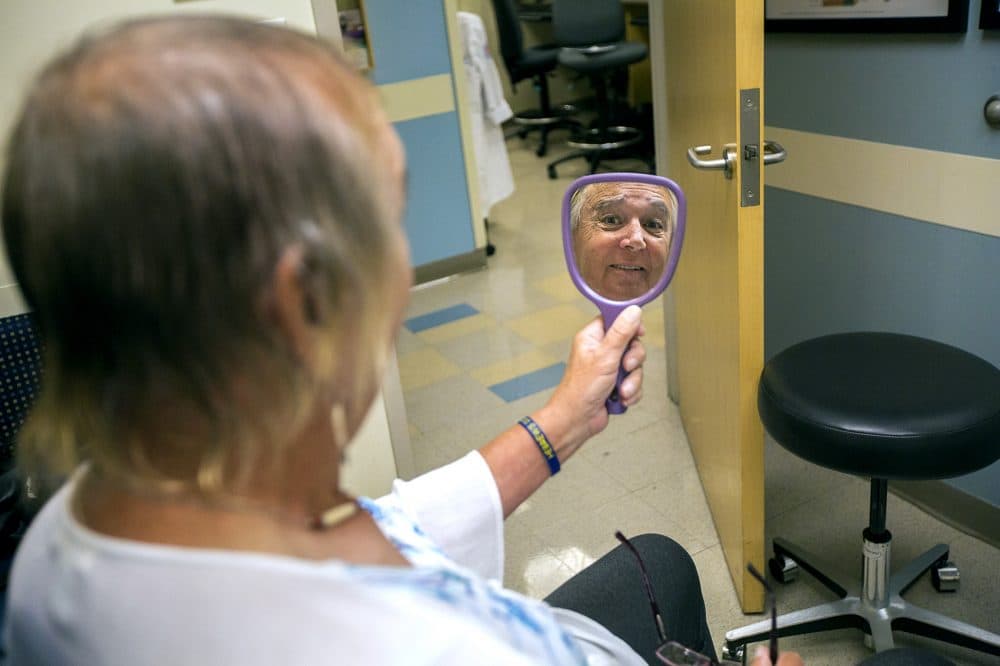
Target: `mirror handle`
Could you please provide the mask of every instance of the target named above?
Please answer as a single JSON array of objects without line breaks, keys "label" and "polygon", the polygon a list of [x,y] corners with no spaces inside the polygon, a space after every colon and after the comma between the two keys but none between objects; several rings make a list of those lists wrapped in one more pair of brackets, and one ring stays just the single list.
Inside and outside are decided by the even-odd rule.
[{"label": "mirror handle", "polygon": [[624,368],[620,362],[618,370],[618,374],[614,388],[606,401],[606,407],[609,414],[619,415],[625,413],[627,408],[620,400],[618,392],[618,388],[621,384],[626,374]]}]

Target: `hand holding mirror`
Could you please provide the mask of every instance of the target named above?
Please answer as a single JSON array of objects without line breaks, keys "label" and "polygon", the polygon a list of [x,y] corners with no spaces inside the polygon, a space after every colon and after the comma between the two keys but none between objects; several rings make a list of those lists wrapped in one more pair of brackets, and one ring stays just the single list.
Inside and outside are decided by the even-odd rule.
[{"label": "hand holding mirror", "polygon": [[[622,311],[630,305],[644,305],[661,294],[673,277],[681,251],[686,219],[686,199],[679,186],[668,178],[638,173],[611,173],[585,176],[574,181],[567,190],[563,200],[562,213],[564,252],[570,276],[581,293],[598,306],[606,331]],[[626,373],[620,367],[616,386],[607,403],[609,413],[620,414],[627,410],[619,399],[617,388]]]}]

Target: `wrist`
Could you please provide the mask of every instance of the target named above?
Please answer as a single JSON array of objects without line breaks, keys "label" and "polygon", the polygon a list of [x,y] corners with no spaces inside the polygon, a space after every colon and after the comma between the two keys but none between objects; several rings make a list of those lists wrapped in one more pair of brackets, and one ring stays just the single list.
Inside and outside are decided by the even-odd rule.
[{"label": "wrist", "polygon": [[586,425],[563,410],[551,404],[548,404],[531,414],[532,417],[544,431],[556,454],[563,463],[585,442],[589,435],[586,430]]}]

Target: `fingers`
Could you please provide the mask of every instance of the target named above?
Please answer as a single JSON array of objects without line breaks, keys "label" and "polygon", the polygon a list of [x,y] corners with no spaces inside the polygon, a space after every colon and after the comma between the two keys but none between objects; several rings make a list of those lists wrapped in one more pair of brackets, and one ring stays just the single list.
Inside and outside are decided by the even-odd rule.
[{"label": "fingers", "polygon": [[618,388],[619,397],[626,406],[630,406],[636,403],[641,397],[643,374],[642,367],[628,374],[622,381]]},{"label": "fingers", "polygon": [[794,652],[787,652],[779,655],[778,664],[775,666],[804,666],[804,662],[800,655]]},{"label": "fingers", "polygon": [[605,342],[615,348],[624,350],[629,341],[638,335],[641,324],[641,310],[638,306],[632,305],[623,310],[616,319],[605,335]]},{"label": "fingers", "polygon": [[804,663],[800,655],[794,652],[786,652],[779,654],[777,664],[772,665],[769,654],[768,647],[761,645],[756,648],[753,660],[752,659],[751,666],[804,666]]},{"label": "fingers", "polygon": [[646,351],[644,346],[638,338],[634,338],[631,342],[622,360],[622,364],[626,372],[630,372],[642,366],[646,358]]}]

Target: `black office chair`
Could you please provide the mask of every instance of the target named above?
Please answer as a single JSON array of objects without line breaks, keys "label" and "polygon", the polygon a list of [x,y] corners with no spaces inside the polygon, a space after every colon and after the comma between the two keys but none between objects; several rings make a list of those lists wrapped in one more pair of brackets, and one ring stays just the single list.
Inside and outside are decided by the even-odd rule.
[{"label": "black office chair", "polygon": [[[928,480],[959,476],[981,469],[1000,459],[1000,371],[983,359],[948,345],[913,336],[868,332],[830,335],[801,342],[777,354],[765,365],[758,388],[758,409],[765,428],[781,446],[812,463],[871,479],[869,526],[863,531],[862,578],[782,538],[774,538],[770,571],[775,578],[786,583],[800,567],[838,596],[838,600],[777,617],[779,637],[852,627],[867,633],[876,652],[893,650],[893,631],[908,632],[1000,656],[1000,635],[907,603],[901,596],[929,568],[938,591],[955,591],[959,581],[958,569],[949,560],[949,545],[936,545],[898,571],[889,572],[891,534],[886,528],[887,486],[890,479]],[[725,651],[735,657],[746,644],[767,639],[770,620],[727,632]]]},{"label": "black office chair", "polygon": [[526,79],[532,80],[539,93],[539,108],[519,112],[514,115],[513,120],[519,127],[514,133],[524,139],[531,131],[537,131],[541,138],[535,154],[540,157],[546,155],[548,134],[556,129],[577,128],[579,124],[572,117],[576,110],[571,104],[552,107],[547,76],[558,66],[559,47],[553,44],[542,45],[525,48],[519,14],[515,0],[492,0],[499,34],[501,56],[513,86]]},{"label": "black office chair", "polygon": [[[559,63],[565,67],[588,77],[595,93],[597,119],[591,128],[573,134],[566,143],[577,150],[548,164],[549,178],[557,178],[556,166],[570,160],[581,158],[588,160],[590,173],[596,172],[602,160],[630,156],[626,150],[641,145],[643,133],[638,129],[620,124],[618,118],[621,103],[611,80],[613,75],[627,72],[626,66],[647,58],[648,48],[644,43],[623,41],[625,36],[625,15],[620,0],[553,0],[553,27],[555,40],[562,48],[559,53]],[[640,157],[642,152],[637,150],[631,156]]]},{"label": "black office chair", "polygon": [[[29,495],[26,484],[14,465],[16,436],[33,402],[39,388],[41,361],[39,339],[30,314],[22,314],[0,318],[0,623],[4,616],[7,580],[16,549],[33,515],[39,508]],[[4,650],[0,645],[0,658]]]}]

